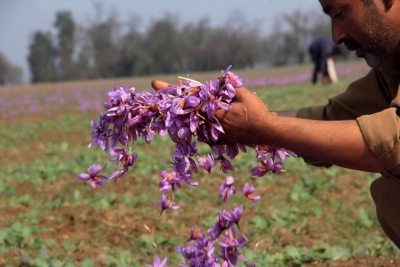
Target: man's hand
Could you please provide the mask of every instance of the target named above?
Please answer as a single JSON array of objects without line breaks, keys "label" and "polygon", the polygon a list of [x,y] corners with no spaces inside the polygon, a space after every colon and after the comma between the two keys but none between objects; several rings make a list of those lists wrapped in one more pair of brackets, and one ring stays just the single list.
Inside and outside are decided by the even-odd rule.
[{"label": "man's hand", "polygon": [[239,143],[249,145],[258,144],[267,129],[266,122],[271,119],[274,119],[275,115],[268,110],[266,106],[259,97],[243,87],[236,89],[236,93],[234,101],[231,105],[231,110],[228,111],[222,110],[217,111],[217,117],[226,134],[219,134],[219,140],[223,143]]},{"label": "man's hand", "polygon": [[[274,119],[274,115],[270,112],[268,110],[264,103],[254,94],[245,88],[241,87],[236,89],[236,93],[233,104],[231,102],[231,110],[227,111],[222,109],[218,110],[216,116],[226,134],[219,134],[219,141],[226,144],[235,143],[239,143],[249,145],[258,144],[257,140],[263,135],[263,124],[270,119]],[[151,84],[155,91],[162,90],[167,88],[169,84],[166,82],[157,80],[153,80]]]}]

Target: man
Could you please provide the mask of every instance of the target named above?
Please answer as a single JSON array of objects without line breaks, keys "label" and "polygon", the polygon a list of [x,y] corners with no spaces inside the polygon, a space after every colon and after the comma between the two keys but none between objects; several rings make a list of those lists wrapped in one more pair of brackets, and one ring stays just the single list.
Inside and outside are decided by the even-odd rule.
[{"label": "man", "polygon": [[[328,60],[333,63],[336,55],[340,54],[340,48],[333,42],[331,38],[323,37],[319,37],[321,38],[314,39],[309,46],[309,50],[310,56],[314,64],[314,68],[312,78],[312,84],[316,84],[318,79],[318,74],[321,73],[322,75],[322,83],[327,84],[335,82],[335,79],[330,76],[335,76],[335,73],[330,75],[328,71]],[[333,69],[330,71],[334,71],[334,67]]]},{"label": "man", "polygon": [[320,166],[335,165],[357,170],[381,173],[382,177],[374,181],[371,186],[371,193],[376,206],[378,220],[383,230],[400,249],[400,120],[397,114],[400,114],[400,49],[400,0],[319,0],[324,12],[331,18],[333,41],[338,45],[344,43],[348,50],[356,51],[357,57],[363,57],[372,68],[366,76],[351,84],[344,93],[329,100],[328,105],[315,107],[303,108],[297,111],[277,112],[278,116],[268,110],[259,98],[244,88],[237,88],[236,101],[228,113],[221,112],[219,118],[226,134],[221,136],[223,143],[266,144],[291,150],[311,164]]}]

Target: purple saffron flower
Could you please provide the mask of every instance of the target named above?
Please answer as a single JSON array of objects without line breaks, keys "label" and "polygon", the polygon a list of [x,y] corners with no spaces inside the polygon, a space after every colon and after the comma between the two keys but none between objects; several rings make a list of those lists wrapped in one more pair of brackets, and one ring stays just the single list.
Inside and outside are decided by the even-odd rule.
[{"label": "purple saffron flower", "polygon": [[188,242],[192,240],[195,240],[204,239],[204,234],[202,234],[199,228],[192,226],[191,225],[190,235],[189,239],[185,242]]},{"label": "purple saffron flower", "polygon": [[236,193],[236,188],[233,186],[234,180],[232,176],[228,176],[227,178],[226,176],[226,183],[220,185],[218,189],[221,192],[219,198],[220,202],[222,200],[225,202],[227,202],[230,195],[231,195]]},{"label": "purple saffron flower", "polygon": [[98,124],[96,120],[91,120],[92,129],[93,127],[91,134],[92,141],[89,145],[89,147],[96,144],[100,148],[107,153],[108,153],[110,147],[109,140],[109,136],[111,135],[112,131],[112,130],[108,128],[107,116],[103,116],[100,114],[99,122]]},{"label": "purple saffron flower", "polygon": [[226,145],[226,153],[229,157],[230,159],[234,159],[238,154],[239,153],[239,149],[243,152],[247,152],[246,147],[242,144],[228,144],[230,145]]},{"label": "purple saffron flower", "polygon": [[215,226],[208,229],[208,232],[210,235],[211,240],[216,240],[221,234],[221,233],[227,229],[232,226],[233,223],[230,221],[226,219],[228,217],[226,213],[230,213],[228,211],[224,210],[221,212],[219,212],[219,219]]},{"label": "purple saffron flower", "polygon": [[237,144],[228,144],[226,147],[226,153],[230,159],[233,159],[238,155],[239,151]]},{"label": "purple saffron flower", "polygon": [[200,99],[197,97],[193,96],[189,96],[186,98],[185,107],[195,107],[199,105],[200,103]]},{"label": "purple saffron flower", "polygon": [[240,232],[243,236],[244,238],[244,235],[241,230],[239,224],[239,222],[242,216],[243,212],[243,207],[241,204],[240,206],[233,208],[231,212],[227,211],[224,211],[221,215],[224,219],[234,224],[236,224]]},{"label": "purple saffron flower", "polygon": [[189,157],[185,156],[181,156],[183,157],[177,157],[173,158],[173,162],[170,163],[172,163],[174,167],[173,167],[179,174],[183,174],[188,172],[191,166],[190,160]]},{"label": "purple saffron flower", "polygon": [[120,132],[116,132],[112,134],[111,139],[111,148],[116,148],[118,144],[119,143],[120,143],[125,146],[126,146],[129,141],[129,137],[127,132],[126,131],[122,131]]},{"label": "purple saffron flower", "polygon": [[263,177],[268,171],[268,169],[262,164],[259,165],[253,168],[252,169],[251,171],[252,177],[257,178]]},{"label": "purple saffron flower", "polygon": [[160,191],[165,191],[170,189],[175,190],[175,185],[179,188],[181,188],[181,183],[184,182],[191,186],[198,186],[199,184],[197,181],[191,178],[191,173],[190,169],[187,173],[181,175],[177,172],[175,166],[170,173],[164,170],[165,171],[160,172],[160,175],[162,179],[163,180],[159,183]]},{"label": "purple saffron flower", "polygon": [[224,133],[224,131],[220,124],[218,123],[210,123],[210,128],[212,129],[210,129],[212,141],[216,142],[218,139],[219,132]]},{"label": "purple saffron flower", "polygon": [[242,78],[241,78],[237,75],[236,75],[232,72],[230,70],[232,66],[231,64],[230,67],[229,65],[225,71],[225,82],[231,84],[234,88],[238,88],[243,86]]},{"label": "purple saffron flower", "polygon": [[239,227],[239,222],[242,216],[243,212],[243,207],[241,204],[240,206],[233,208],[231,212],[227,211],[223,212],[221,215],[226,220],[235,224]]},{"label": "purple saffron flower", "polygon": [[221,169],[224,173],[228,173],[230,171],[228,170],[233,170],[234,168],[230,161],[223,157],[224,156],[219,156],[218,159],[221,165]]},{"label": "purple saffron flower", "polygon": [[199,116],[196,115],[198,114],[192,114],[194,115],[190,116],[190,124],[189,126],[192,133],[195,133],[199,126],[201,122]]},{"label": "purple saffron flower", "polygon": [[180,189],[182,180],[180,179],[179,174],[175,171],[175,167],[171,172],[167,172],[166,170],[161,171],[160,174],[162,180],[159,184],[160,188],[160,191],[165,191],[171,189],[171,187],[174,192],[174,186],[177,185]]},{"label": "purple saffron flower", "polygon": [[213,155],[209,154],[208,154],[206,158],[203,158],[199,156],[197,157],[199,166],[206,170],[209,174],[210,178],[211,176],[211,170],[214,166],[216,163],[214,158]]},{"label": "purple saffron flower", "polygon": [[262,146],[258,145],[254,148],[256,149],[257,158],[261,164],[259,166],[255,167],[251,170],[252,177],[261,177],[265,175],[268,171],[272,171],[274,173],[280,173],[283,167],[283,163],[286,159],[287,156],[295,157],[296,155],[292,152],[288,150],[280,148],[276,149],[274,148],[270,148],[267,146]]},{"label": "purple saffron flower", "polygon": [[99,172],[106,167],[105,165],[103,169],[100,164],[95,164],[91,166],[90,166],[88,170],[88,173],[82,173],[78,175],[77,176],[78,179],[85,181],[89,181],[89,182],[92,187],[92,188],[96,188],[96,186],[104,187],[102,180],[108,180],[108,177],[107,177],[103,175],[98,175]]},{"label": "purple saffron flower", "polygon": [[134,152],[132,154],[128,154],[125,148],[115,148],[109,153],[114,156],[116,157],[111,159],[113,161],[115,161],[115,166],[119,166],[117,165],[121,162],[122,165],[127,171],[128,167],[132,166],[136,163],[138,155]]},{"label": "purple saffron flower", "polygon": [[254,194],[255,190],[253,186],[251,186],[247,183],[246,183],[243,188],[242,192],[245,197],[250,201],[254,203],[255,203],[260,199],[260,195],[258,195]]},{"label": "purple saffron flower", "polygon": [[242,236],[238,239],[236,237],[236,233],[233,227],[229,227],[228,234],[224,235],[223,234],[223,238],[224,242],[219,242],[221,253],[220,257],[226,262],[229,263],[229,266],[236,266],[237,264],[237,260],[239,259],[243,261],[245,261],[246,260],[244,256],[236,250],[239,248],[244,248],[247,244],[247,243],[246,239]]},{"label": "purple saffron flower", "polygon": [[176,210],[180,208],[180,206],[175,205],[175,202],[171,200],[169,196],[164,196],[166,195],[162,194],[159,204],[153,203],[153,205],[162,207],[161,208],[161,211],[159,215],[160,216],[161,216],[164,210],[169,209]]},{"label": "purple saffron flower", "polygon": [[211,148],[213,152],[214,153],[219,156],[222,156],[225,152],[225,147],[222,145],[217,144],[213,144],[212,143]]},{"label": "purple saffron flower", "polygon": [[283,162],[285,161],[287,156],[293,157],[297,157],[297,155],[293,152],[283,148],[278,148],[280,149],[275,149],[275,152],[278,159]]},{"label": "purple saffron flower", "polygon": [[115,183],[126,173],[127,173],[128,170],[122,169],[123,170],[118,170],[114,172],[110,175],[108,179],[115,179]]},{"label": "purple saffron flower", "polygon": [[167,258],[166,256],[161,263],[159,256],[155,256],[155,258],[153,264],[154,265],[146,264],[146,267],[165,267],[168,259]]}]

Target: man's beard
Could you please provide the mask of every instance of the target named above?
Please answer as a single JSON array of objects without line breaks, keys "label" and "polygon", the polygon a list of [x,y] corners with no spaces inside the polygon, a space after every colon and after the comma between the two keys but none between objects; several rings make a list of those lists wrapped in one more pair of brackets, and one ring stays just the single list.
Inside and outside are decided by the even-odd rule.
[{"label": "man's beard", "polygon": [[384,66],[392,66],[398,64],[396,61],[396,55],[393,54],[392,47],[395,51],[397,40],[393,30],[384,21],[381,15],[379,14],[374,6],[368,6],[364,22],[361,28],[363,30],[359,38],[362,41],[363,45],[352,39],[345,40],[345,44],[348,48],[355,49],[360,49],[364,58],[369,66],[374,68]]}]

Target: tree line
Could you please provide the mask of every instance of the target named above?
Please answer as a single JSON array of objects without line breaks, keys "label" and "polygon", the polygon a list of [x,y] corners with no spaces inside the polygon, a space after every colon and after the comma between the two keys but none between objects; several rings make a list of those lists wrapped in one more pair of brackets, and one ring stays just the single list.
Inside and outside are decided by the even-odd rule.
[{"label": "tree line", "polygon": [[[135,76],[170,73],[221,70],[232,64],[236,69],[260,66],[279,66],[291,64],[303,64],[307,61],[308,45],[313,38],[323,36],[330,36],[330,21],[323,15],[316,15],[311,12],[297,11],[279,16],[275,22],[269,35],[263,35],[257,24],[251,23],[241,16],[231,17],[224,26],[212,27],[207,18],[194,22],[190,22],[180,25],[172,14],[152,22],[146,29],[140,29],[140,22],[133,17],[129,23],[122,23],[114,13],[104,17],[98,7],[96,18],[86,25],[78,25],[70,11],[60,11],[56,13],[52,32],[37,31],[33,33],[29,46],[28,62],[31,76],[31,83]],[[0,83],[2,82],[0,71]]]},{"label": "tree line", "polygon": [[0,85],[9,84],[18,84],[22,82],[22,74],[23,76],[22,68],[14,65],[2,54],[0,52]]}]

